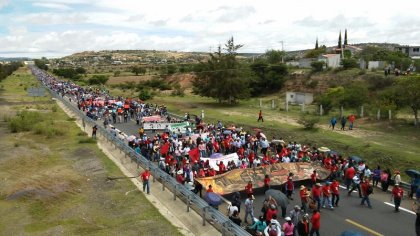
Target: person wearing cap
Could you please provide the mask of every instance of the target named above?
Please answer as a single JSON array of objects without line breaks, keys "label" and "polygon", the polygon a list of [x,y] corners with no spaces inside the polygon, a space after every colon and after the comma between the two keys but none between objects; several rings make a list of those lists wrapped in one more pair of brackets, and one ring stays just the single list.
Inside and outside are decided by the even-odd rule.
[{"label": "person wearing cap", "polygon": [[294,234],[294,229],[295,227],[293,223],[291,218],[290,217],[286,217],[285,220],[286,221],[283,225],[282,229],[284,233],[285,236],[293,236]]},{"label": "person wearing cap", "polygon": [[254,204],[253,202],[255,198],[251,193],[245,201],[245,214],[244,221],[247,225],[248,224],[248,220],[247,222],[248,216],[251,216],[251,221],[253,225],[254,223]]},{"label": "person wearing cap", "polygon": [[310,195],[310,194],[307,190],[307,188],[303,185],[300,186],[300,191],[299,193],[301,201],[301,207],[302,211],[307,212],[309,199]]},{"label": "person wearing cap", "polygon": [[399,212],[399,207],[401,203],[401,201],[403,197],[403,189],[398,185],[400,184],[395,184],[393,189],[392,190],[391,201],[394,200],[395,209],[394,212]]},{"label": "person wearing cap", "polygon": [[310,231],[309,215],[308,214],[304,214],[299,222],[296,227],[299,236],[308,236]]},{"label": "person wearing cap", "polygon": [[[300,218],[302,217],[302,213],[301,208],[297,205],[295,205],[294,208],[294,210],[290,211],[290,216],[289,216],[294,226],[293,232],[294,234],[292,235],[297,235],[297,227],[296,227],[299,222]],[[283,230],[285,231],[284,228]]]}]

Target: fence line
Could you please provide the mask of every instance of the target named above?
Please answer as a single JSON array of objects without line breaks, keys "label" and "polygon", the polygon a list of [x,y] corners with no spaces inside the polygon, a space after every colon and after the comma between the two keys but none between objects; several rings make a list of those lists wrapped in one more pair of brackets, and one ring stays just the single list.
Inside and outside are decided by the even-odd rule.
[{"label": "fence line", "polygon": [[[153,181],[157,180],[160,181],[163,187],[162,192],[166,188],[173,192],[174,196],[174,201],[178,198],[187,205],[186,211],[188,212],[192,209],[202,216],[203,222],[202,220],[203,227],[209,220],[214,224],[215,228],[219,230],[223,236],[232,235],[243,236],[250,235],[247,231],[234,223],[226,216],[216,209],[208,205],[209,204],[183,185],[179,184],[175,179],[165,172],[152,162],[148,160],[142,155],[137,153],[124,142],[115,136],[114,136],[106,129],[88,117],[81,111],[71,104],[48,87],[44,85],[49,90],[52,97],[60,101],[86,123],[92,126],[97,125],[99,134],[121,151],[125,153],[131,160],[136,162],[138,167],[146,168],[150,168],[150,171],[153,177]],[[172,113],[171,115],[181,119],[181,117]]]}]

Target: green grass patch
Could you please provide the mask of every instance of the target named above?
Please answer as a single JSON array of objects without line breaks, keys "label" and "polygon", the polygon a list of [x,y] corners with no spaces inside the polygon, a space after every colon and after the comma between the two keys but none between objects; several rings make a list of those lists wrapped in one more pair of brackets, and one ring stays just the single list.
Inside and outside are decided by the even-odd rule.
[{"label": "green grass patch", "polygon": [[97,141],[96,139],[89,137],[86,137],[79,139],[78,143],[83,144],[96,143]]}]

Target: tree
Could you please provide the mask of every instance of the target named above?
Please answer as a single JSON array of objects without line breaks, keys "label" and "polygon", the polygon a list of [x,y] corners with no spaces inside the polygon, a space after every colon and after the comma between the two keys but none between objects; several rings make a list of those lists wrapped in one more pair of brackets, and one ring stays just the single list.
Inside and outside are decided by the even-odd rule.
[{"label": "tree", "polygon": [[314,61],[311,63],[312,71],[315,72],[321,72],[323,70],[325,63],[324,61]]},{"label": "tree", "polygon": [[109,79],[108,76],[104,75],[96,75],[92,76],[92,77],[88,79],[88,84],[91,85],[104,85],[108,80]]},{"label": "tree", "polygon": [[343,69],[359,68],[358,67],[358,63],[356,59],[352,58],[343,58],[340,63],[343,67]]},{"label": "tree", "polygon": [[276,50],[268,50],[265,52],[265,56],[266,58],[268,63],[271,64],[276,64],[282,62],[283,58],[285,55],[286,54],[282,51]]},{"label": "tree", "polygon": [[317,50],[319,48],[318,43],[318,38],[316,38],[315,50]]},{"label": "tree", "polygon": [[82,67],[78,67],[78,69],[77,67],[75,71],[77,72],[75,73],[82,74],[86,74],[86,69]]},{"label": "tree", "polygon": [[395,89],[395,97],[396,105],[400,108],[407,106],[411,108],[414,116],[414,125],[416,126],[419,124],[418,111],[420,108],[420,75],[415,75],[417,76],[400,77],[397,81]]},{"label": "tree", "polygon": [[342,48],[342,42],[341,29],[340,31],[338,41],[338,48]]},{"label": "tree", "polygon": [[210,54],[210,59],[205,63],[201,63],[200,67],[201,72],[196,74],[196,78],[193,82],[193,92],[202,96],[211,97],[216,99],[220,102],[227,101],[231,104],[236,103],[237,99],[248,97],[250,90],[248,86],[249,80],[243,77],[243,69],[236,58],[237,52],[243,45],[236,45],[232,36],[227,42],[223,49],[226,53],[222,53],[221,45],[216,52]]},{"label": "tree", "polygon": [[174,65],[167,65],[166,70],[166,74],[171,75],[175,73],[176,73],[177,69],[178,68]]},{"label": "tree", "polygon": [[146,69],[144,67],[134,66],[131,68],[131,72],[135,74],[137,77],[139,74],[143,74],[143,76],[146,72]]},{"label": "tree", "polygon": [[344,42],[344,47],[348,44],[347,37],[347,29],[345,29]]},{"label": "tree", "polygon": [[284,64],[270,65],[264,62],[256,62],[250,65],[251,70],[253,73],[253,78],[250,83],[250,87],[252,88],[251,94],[254,96],[259,95],[264,92],[273,92],[278,90],[282,88],[284,84],[287,79],[288,70],[286,65]]},{"label": "tree", "polygon": [[317,49],[313,49],[308,51],[305,55],[304,57],[307,58],[316,58],[320,55],[326,53],[326,47],[327,46],[323,45]]}]

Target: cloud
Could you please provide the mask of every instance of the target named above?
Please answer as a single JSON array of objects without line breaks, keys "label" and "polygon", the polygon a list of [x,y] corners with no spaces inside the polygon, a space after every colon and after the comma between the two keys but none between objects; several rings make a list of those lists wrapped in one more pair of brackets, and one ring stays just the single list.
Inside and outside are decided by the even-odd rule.
[{"label": "cloud", "polygon": [[140,21],[144,19],[145,18],[144,15],[140,14],[135,14],[137,15],[132,15],[128,17],[127,21],[131,22],[134,21]]},{"label": "cloud", "polygon": [[0,9],[1,9],[6,6],[10,3],[10,0],[0,0]]},{"label": "cloud", "polygon": [[216,21],[224,23],[229,23],[242,20],[257,12],[256,11],[255,8],[251,6],[242,6],[236,7],[222,6],[212,11],[210,11],[216,14],[219,14],[219,16],[216,20]]},{"label": "cloud", "polygon": [[160,20],[149,21],[150,24],[157,27],[161,27],[166,25],[168,21],[167,19],[163,20],[162,19]]},{"label": "cloud", "polygon": [[65,4],[59,3],[40,2],[39,2],[36,2],[32,4],[33,6],[38,7],[54,9],[59,10],[71,10],[72,8]]}]

